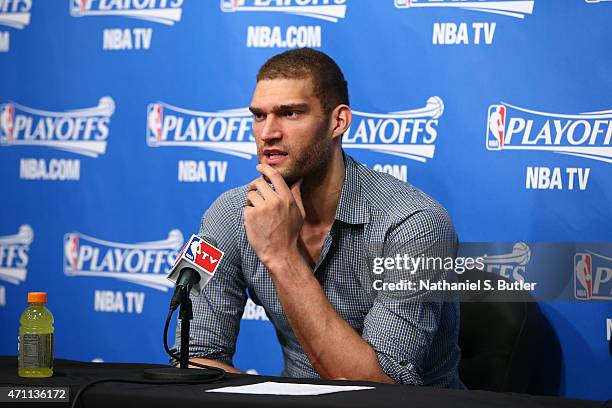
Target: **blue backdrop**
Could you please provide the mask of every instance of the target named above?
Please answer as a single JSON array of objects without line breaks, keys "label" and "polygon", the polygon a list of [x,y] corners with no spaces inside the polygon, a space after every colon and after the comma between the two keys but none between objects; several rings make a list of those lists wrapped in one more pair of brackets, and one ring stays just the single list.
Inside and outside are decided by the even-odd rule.
[{"label": "blue backdrop", "polygon": [[[160,337],[170,294],[164,275],[185,238],[198,230],[201,214],[221,192],[256,178],[256,159],[248,107],[258,68],[269,56],[290,48],[308,46],[325,51],[335,58],[348,79],[354,122],[343,142],[347,152],[367,165],[413,183],[440,201],[450,212],[462,241],[505,242],[488,248],[488,254],[505,255],[487,266],[492,272],[529,277],[530,259],[537,257],[537,242],[612,242],[612,53],[610,49],[612,2],[603,0],[472,0],[209,0],[0,0],[0,322],[0,354],[15,354],[18,318],[25,306],[27,291],[46,290],[56,321],[56,357],[86,360],[166,362]],[[563,349],[562,395],[583,398],[611,398],[612,246],[585,246],[570,256],[568,268],[581,272],[567,282],[573,300],[542,302],[541,307],[554,326]],[[235,363],[240,369],[278,375],[283,361],[273,330],[262,309],[249,302],[244,315]]]}]

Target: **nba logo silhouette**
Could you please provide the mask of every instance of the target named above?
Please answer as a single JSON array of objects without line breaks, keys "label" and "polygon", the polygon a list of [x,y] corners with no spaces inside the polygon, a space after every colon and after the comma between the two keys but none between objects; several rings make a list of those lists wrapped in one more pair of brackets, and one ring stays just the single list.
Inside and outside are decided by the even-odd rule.
[{"label": "nba logo silhouette", "polygon": [[148,135],[147,140],[149,145],[154,146],[161,141],[162,137],[163,108],[162,104],[153,103],[155,104],[149,104],[148,108],[147,119],[147,123]]},{"label": "nba logo silhouette", "polygon": [[0,106],[0,142],[5,143],[10,143],[13,141],[14,125],[14,112],[15,110],[13,104],[8,103]]},{"label": "nba logo silhouette", "polygon": [[66,234],[64,240],[65,269],[66,273],[75,272],[77,271],[78,263],[79,237],[75,234]]},{"label": "nba logo silhouette", "polygon": [[237,8],[245,5],[245,0],[221,0],[221,10],[225,12],[232,12],[236,10]]},{"label": "nba logo silhouette", "polygon": [[[412,4],[413,0],[395,0],[395,7],[399,8],[406,7],[410,7]],[[419,0],[415,0],[417,1]]]},{"label": "nba logo silhouette", "polygon": [[590,254],[582,253],[576,253],[574,259],[574,295],[576,299],[583,300],[587,300],[591,299],[593,294],[592,271],[592,259]]},{"label": "nba logo silhouette", "polygon": [[487,139],[486,148],[489,150],[501,150],[504,146],[504,142],[506,118],[506,107],[502,105],[491,105],[488,110],[487,133]]},{"label": "nba logo silhouette", "polygon": [[201,252],[201,245],[202,239],[196,236],[192,236],[191,240],[186,243],[184,249],[183,248],[185,258],[195,263],[197,255]]},{"label": "nba logo silhouette", "polygon": [[91,9],[92,4],[92,0],[72,0],[71,3],[70,9],[71,15],[76,16],[80,16],[85,15],[86,11]]}]

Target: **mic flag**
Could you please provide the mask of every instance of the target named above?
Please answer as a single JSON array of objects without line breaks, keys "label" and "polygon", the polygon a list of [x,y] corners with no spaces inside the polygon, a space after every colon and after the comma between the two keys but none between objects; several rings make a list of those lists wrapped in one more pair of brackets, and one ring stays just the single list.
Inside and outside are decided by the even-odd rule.
[{"label": "mic flag", "polygon": [[217,248],[197,235],[193,234],[184,246],[176,260],[167,278],[175,284],[180,275],[181,270],[186,267],[192,267],[200,276],[200,281],[193,285],[190,293],[194,296],[199,295],[204,287],[212,277],[217,269],[224,254],[221,250]]}]

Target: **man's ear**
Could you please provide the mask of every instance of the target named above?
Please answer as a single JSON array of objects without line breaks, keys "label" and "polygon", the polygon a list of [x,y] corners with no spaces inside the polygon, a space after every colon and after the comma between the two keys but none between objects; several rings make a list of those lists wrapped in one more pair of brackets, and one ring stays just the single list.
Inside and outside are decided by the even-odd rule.
[{"label": "man's ear", "polygon": [[336,139],[336,138],[340,137],[347,131],[350,126],[352,119],[352,113],[348,105],[341,104],[336,107],[332,112],[331,116],[332,120],[332,138]]}]

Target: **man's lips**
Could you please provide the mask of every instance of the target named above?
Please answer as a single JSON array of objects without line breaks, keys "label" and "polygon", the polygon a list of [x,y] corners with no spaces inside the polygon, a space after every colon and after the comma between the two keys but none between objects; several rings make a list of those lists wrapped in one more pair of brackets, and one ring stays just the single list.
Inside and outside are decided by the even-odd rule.
[{"label": "man's lips", "polygon": [[271,165],[276,165],[281,163],[287,159],[287,153],[279,149],[263,149],[263,155],[265,163]]}]

